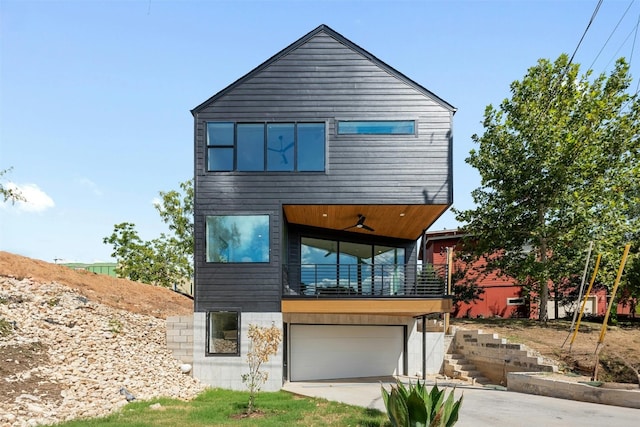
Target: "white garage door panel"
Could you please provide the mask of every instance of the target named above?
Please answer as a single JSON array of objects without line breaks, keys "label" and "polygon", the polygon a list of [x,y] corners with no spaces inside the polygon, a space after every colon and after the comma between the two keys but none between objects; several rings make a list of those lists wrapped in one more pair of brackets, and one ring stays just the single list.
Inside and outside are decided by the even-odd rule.
[{"label": "white garage door panel", "polygon": [[395,375],[402,372],[403,350],[403,326],[354,326],[318,325],[292,325],[290,331],[290,341],[291,381]]}]

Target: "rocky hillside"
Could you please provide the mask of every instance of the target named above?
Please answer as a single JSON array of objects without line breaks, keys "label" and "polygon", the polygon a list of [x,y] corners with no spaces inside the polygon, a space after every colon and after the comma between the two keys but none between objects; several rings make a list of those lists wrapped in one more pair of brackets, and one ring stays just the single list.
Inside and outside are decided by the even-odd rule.
[{"label": "rocky hillside", "polygon": [[[0,426],[31,426],[84,417],[93,417],[108,414],[127,404],[125,389],[139,400],[162,396],[190,399],[205,388],[197,381],[181,372],[179,362],[173,359],[165,344],[165,316],[191,312],[192,301],[168,290],[92,274],[0,252],[0,395]],[[13,274],[7,271],[9,265],[14,265]]]}]

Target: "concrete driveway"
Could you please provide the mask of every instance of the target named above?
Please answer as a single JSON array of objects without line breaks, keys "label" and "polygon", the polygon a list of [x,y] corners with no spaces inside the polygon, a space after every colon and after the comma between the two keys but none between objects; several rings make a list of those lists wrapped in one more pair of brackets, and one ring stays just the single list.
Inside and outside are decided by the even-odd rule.
[{"label": "concrete driveway", "polygon": [[[637,425],[640,421],[640,410],[623,407],[595,404],[520,393],[468,385],[468,383],[452,382],[437,380],[438,386],[451,388],[455,386],[455,397],[465,395],[456,427],[511,427],[520,426],[549,427],[586,426]],[[300,382],[286,383],[282,390],[301,395],[320,398],[385,411],[384,404],[381,397],[381,382],[388,390],[395,379],[385,378],[383,379],[359,379],[332,381]],[[433,385],[437,379],[427,379],[427,385]],[[403,379],[405,383],[409,380]]]}]

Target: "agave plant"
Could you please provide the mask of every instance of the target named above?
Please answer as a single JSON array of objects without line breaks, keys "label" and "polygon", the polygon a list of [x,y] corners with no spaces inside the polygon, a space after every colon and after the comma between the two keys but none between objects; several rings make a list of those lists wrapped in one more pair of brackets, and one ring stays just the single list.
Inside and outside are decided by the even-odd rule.
[{"label": "agave plant", "polygon": [[458,421],[458,415],[463,399],[462,395],[459,400],[454,401],[454,388],[445,399],[445,389],[439,389],[436,384],[429,391],[425,385],[418,380],[415,385],[410,382],[408,388],[398,380],[396,386],[392,386],[389,392],[381,385],[383,399],[389,419],[393,427],[447,427],[452,426]]}]

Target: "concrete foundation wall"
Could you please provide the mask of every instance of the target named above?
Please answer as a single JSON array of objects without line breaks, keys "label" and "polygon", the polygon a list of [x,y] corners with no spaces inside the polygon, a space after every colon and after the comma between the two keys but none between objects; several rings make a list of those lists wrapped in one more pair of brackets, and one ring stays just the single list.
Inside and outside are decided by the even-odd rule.
[{"label": "concrete foundation wall", "polygon": [[484,333],[480,330],[472,330],[456,329],[452,345],[455,353],[463,355],[467,360],[475,365],[476,369],[495,384],[506,384],[508,372],[557,372],[558,368],[554,365],[546,364],[541,356],[539,356],[522,344],[510,344],[496,334]]},{"label": "concrete foundation wall", "polygon": [[[196,312],[194,316],[193,357],[193,376],[208,385],[232,390],[247,390],[246,384],[242,382],[242,375],[248,373],[249,369],[246,358],[249,348],[248,329],[250,324],[268,327],[274,324],[282,331],[283,322],[281,313],[259,313],[243,312],[241,316],[240,347],[240,356],[206,356],[206,313]],[[270,358],[268,362],[261,366],[261,371],[268,373],[268,379],[260,390],[267,391],[279,391],[283,384],[283,347],[280,343],[278,353]]]},{"label": "concrete foundation wall", "polygon": [[193,315],[187,316],[176,316],[168,317],[166,321],[166,340],[168,349],[170,350],[175,358],[185,364],[193,364],[193,351],[194,347],[193,342]]}]

